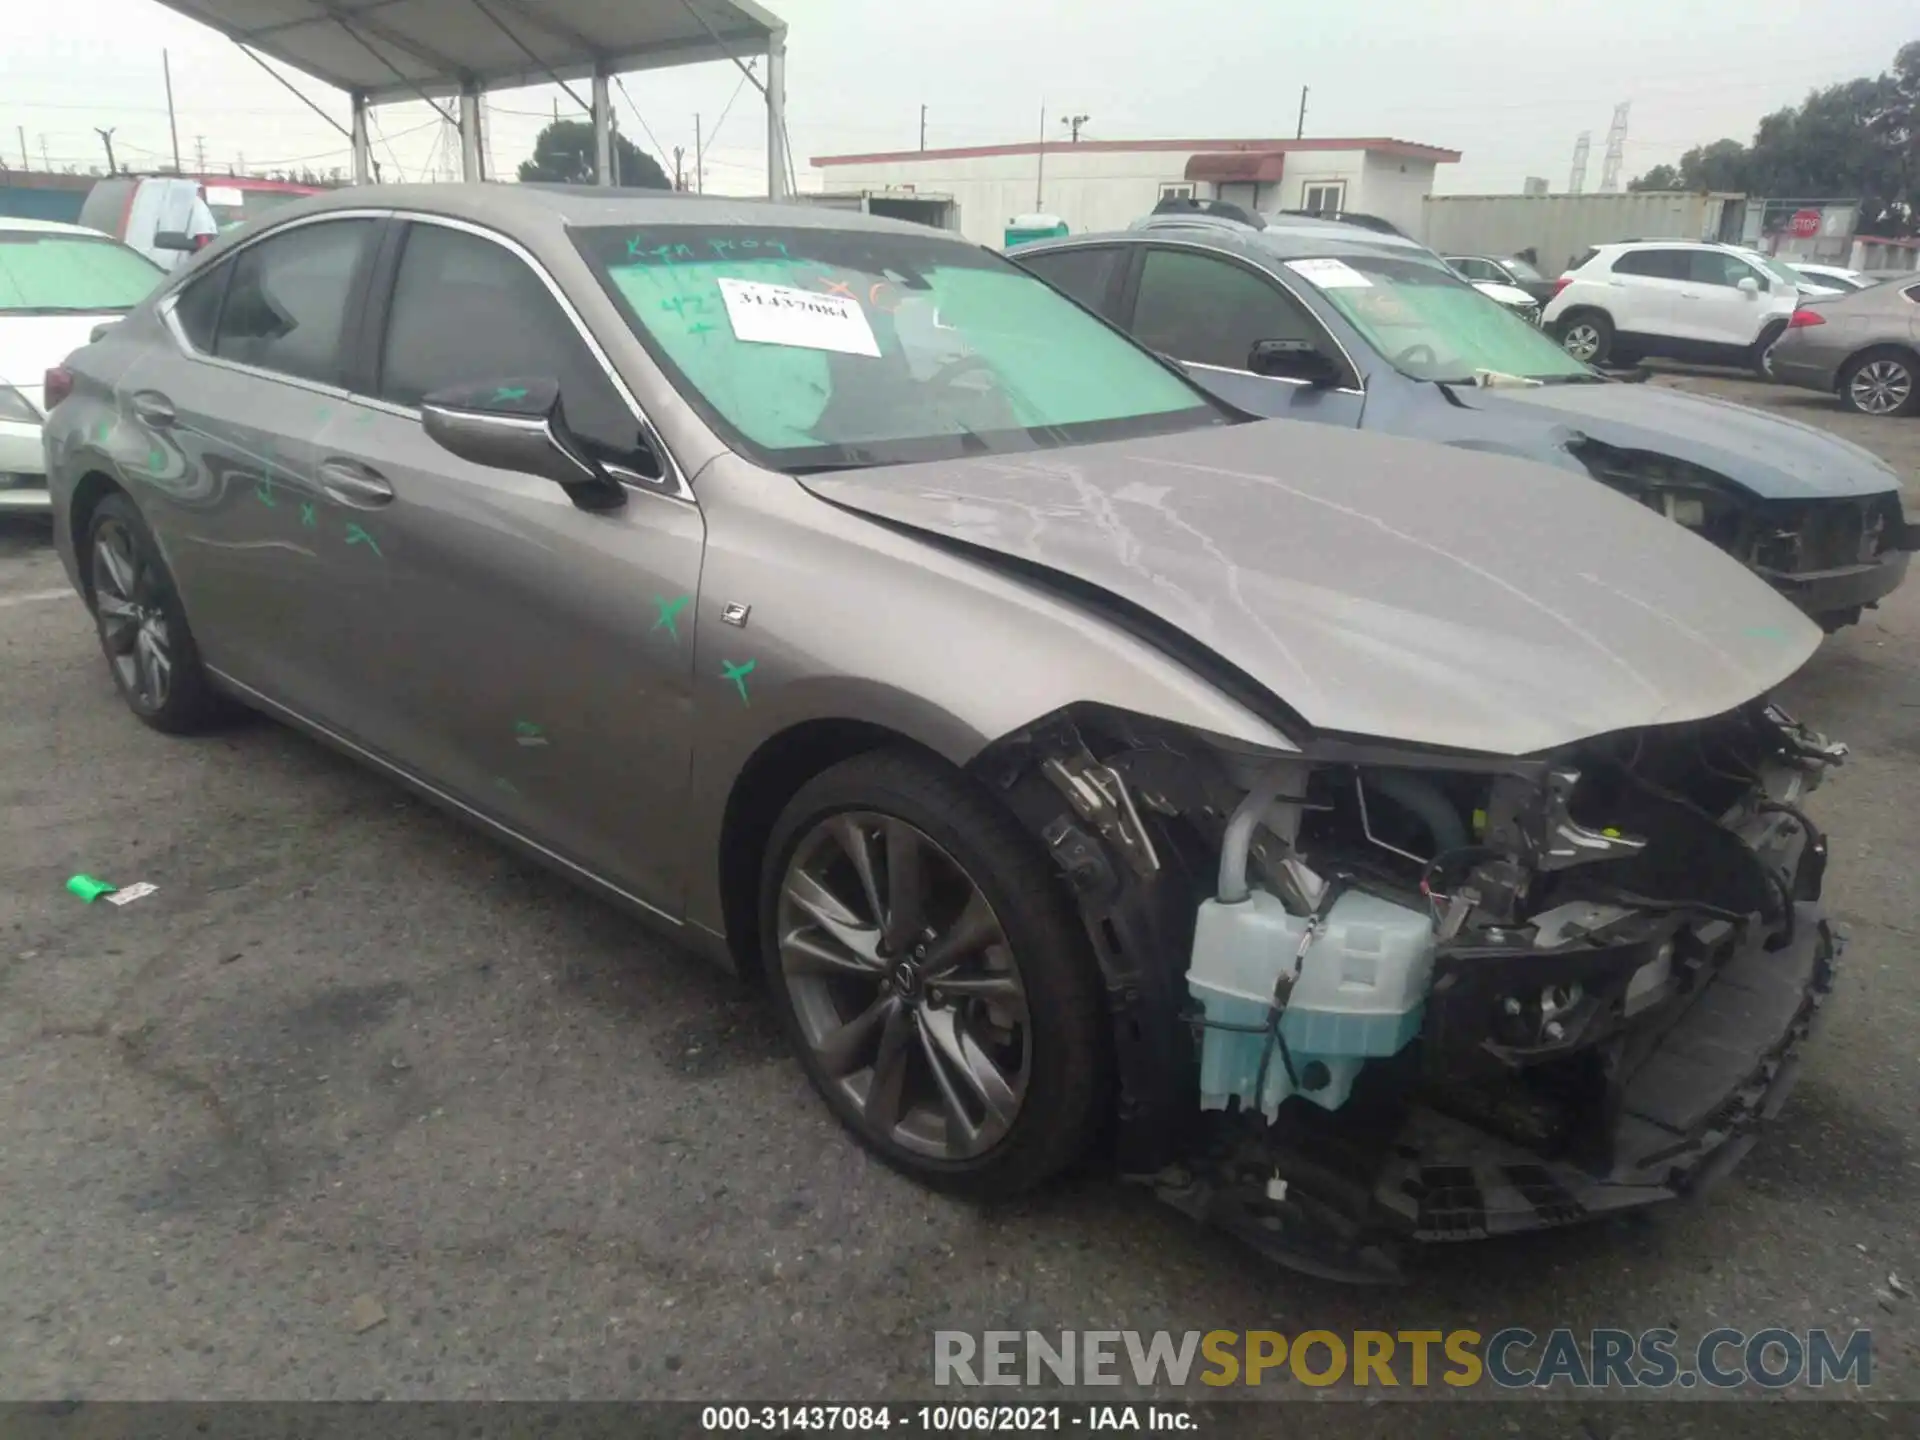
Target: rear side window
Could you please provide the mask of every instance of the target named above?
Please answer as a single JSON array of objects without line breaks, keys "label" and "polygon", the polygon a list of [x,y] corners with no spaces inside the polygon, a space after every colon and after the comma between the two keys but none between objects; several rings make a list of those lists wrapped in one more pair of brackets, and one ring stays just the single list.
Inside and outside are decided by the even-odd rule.
[{"label": "rear side window", "polygon": [[1116,247],[1091,247],[1015,257],[1023,267],[1090,310],[1110,317],[1112,312],[1108,303],[1112,283],[1122,261],[1122,252]]},{"label": "rear side window", "polygon": [[221,301],[234,269],[233,264],[223,264],[215,270],[197,279],[183,288],[174,302],[173,319],[195,349],[208,354],[213,352]]},{"label": "rear side window", "polygon": [[568,424],[580,437],[617,456],[631,456],[639,441],[639,423],[549,290],[527,264],[503,246],[465,232],[428,224],[411,225],[395,283],[382,359],[379,392],[384,399],[410,407],[443,387],[534,376],[557,379]]},{"label": "rear side window", "polygon": [[234,259],[225,303],[220,311],[213,353],[222,358],[291,376],[326,383],[340,383],[344,370],[342,340],[359,287],[355,284],[374,224],[369,220],[349,219],[301,225],[248,247]]},{"label": "rear side window", "polygon": [[1253,344],[1266,339],[1318,339],[1319,330],[1302,305],[1272,280],[1230,260],[1191,251],[1155,249],[1148,252],[1142,270],[1132,332],[1143,345],[1177,359],[1229,369],[1246,370]]},{"label": "rear side window", "polygon": [[1616,257],[1612,266],[1613,273],[1617,274],[1678,280],[1689,280],[1691,253],[1686,251],[1653,249],[1627,252]]}]

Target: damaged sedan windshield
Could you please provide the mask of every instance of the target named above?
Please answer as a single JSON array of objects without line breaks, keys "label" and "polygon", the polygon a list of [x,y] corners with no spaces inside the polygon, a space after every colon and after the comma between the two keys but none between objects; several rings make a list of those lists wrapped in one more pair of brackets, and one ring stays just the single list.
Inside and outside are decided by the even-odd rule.
[{"label": "damaged sedan windshield", "polygon": [[1451,383],[1473,383],[1479,371],[1557,383],[1596,381],[1599,377],[1533,326],[1432,262],[1380,255],[1350,255],[1339,258],[1288,261],[1288,268],[1316,288],[1394,368],[1413,379]]},{"label": "damaged sedan windshield", "polygon": [[935,236],[791,227],[747,231],[735,227],[675,225],[576,231],[576,240],[635,331],[685,395],[740,449],[773,468],[812,471],[1023,451],[1229,424],[1231,417],[1175,371],[1027,273],[982,249]]}]

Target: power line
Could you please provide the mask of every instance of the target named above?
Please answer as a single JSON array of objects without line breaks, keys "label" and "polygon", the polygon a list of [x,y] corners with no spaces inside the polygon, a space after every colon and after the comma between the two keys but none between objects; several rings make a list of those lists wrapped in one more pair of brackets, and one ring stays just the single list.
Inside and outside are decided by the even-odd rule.
[{"label": "power line", "polygon": [[643,131],[653,145],[657,155],[664,161],[667,152],[654,135],[632,98],[625,85],[623,76],[617,74],[613,77],[622,97],[626,99],[629,107],[633,112]]}]

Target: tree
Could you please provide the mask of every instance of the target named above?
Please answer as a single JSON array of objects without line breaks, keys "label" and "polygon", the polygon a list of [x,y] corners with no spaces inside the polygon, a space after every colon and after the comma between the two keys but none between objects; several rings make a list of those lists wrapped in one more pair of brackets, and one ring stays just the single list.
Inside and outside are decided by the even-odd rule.
[{"label": "tree", "polygon": [[1759,120],[1750,146],[1728,138],[1686,151],[1676,165],[1658,165],[1630,183],[1629,188],[1731,191],[1790,201],[1845,197],[1859,199],[1859,232],[1904,235],[1920,230],[1920,40],[1901,47],[1890,71],[1811,91],[1799,106],[1777,110]]},{"label": "tree", "polygon": [[[537,138],[532,158],[519,164],[518,177],[521,182],[592,183],[595,179],[595,148],[593,127],[585,121],[557,120],[545,127]],[[623,187],[666,189],[672,188],[660,164],[616,132],[611,139],[616,158],[615,171]]]}]

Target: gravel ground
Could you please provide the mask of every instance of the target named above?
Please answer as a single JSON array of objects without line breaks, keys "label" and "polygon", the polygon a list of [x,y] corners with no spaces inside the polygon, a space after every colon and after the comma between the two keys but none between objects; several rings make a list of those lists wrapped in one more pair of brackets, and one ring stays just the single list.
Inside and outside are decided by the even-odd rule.
[{"label": "gravel ground", "polygon": [[[36,526],[0,527],[0,802],[0,1372],[4,1398],[862,1398],[929,1395],[933,1329],[1492,1329],[1872,1326],[1877,1398],[1920,1398],[1920,1301],[1887,1290],[1889,1271],[1920,1289],[1915,1223],[1920,907],[1912,859],[1920,797],[1920,583],[1826,645],[1790,687],[1788,703],[1856,751],[1815,807],[1834,837],[1828,899],[1853,936],[1829,1025],[1781,1122],[1720,1191],[1664,1218],[1448,1252],[1409,1290],[1351,1290],[1275,1270],[1132,1190],[1084,1176],[1013,1208],[986,1212],[926,1194],[869,1161],[828,1121],[754,994],[321,747],[262,721],[194,742],[165,739],[136,724],[117,702],[85,618]],[[1696,373],[1658,379],[1780,409],[1876,448],[1920,491],[1920,422],[1865,422],[1817,397]],[[77,870],[160,888],[127,908],[79,905],[61,886]]]}]

